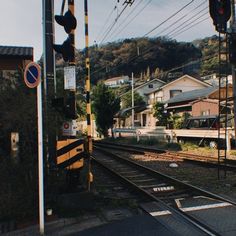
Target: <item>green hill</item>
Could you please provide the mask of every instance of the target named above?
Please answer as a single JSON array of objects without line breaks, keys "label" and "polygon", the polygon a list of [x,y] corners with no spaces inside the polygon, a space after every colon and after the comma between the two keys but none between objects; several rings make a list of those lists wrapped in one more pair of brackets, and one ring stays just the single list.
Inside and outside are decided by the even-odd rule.
[{"label": "green hill", "polygon": [[[91,80],[92,84],[96,84],[100,80],[104,80],[112,77],[124,75],[129,75],[133,72],[136,77],[145,77],[153,75],[158,76],[161,72],[165,72],[177,67],[179,68],[171,72],[176,72],[192,74],[208,75],[217,72],[218,68],[218,36],[213,36],[202,39],[195,40],[192,42],[178,42],[175,40],[164,38],[140,38],[126,39],[122,41],[118,41],[105,44],[101,46],[94,45],[89,48],[91,71]],[[81,82],[84,81],[85,73],[85,58],[84,51],[77,50],[76,55],[76,61],[78,69],[77,75]],[[57,55],[57,63],[60,67],[64,65],[60,55]],[[193,61],[196,63],[189,63]]]}]

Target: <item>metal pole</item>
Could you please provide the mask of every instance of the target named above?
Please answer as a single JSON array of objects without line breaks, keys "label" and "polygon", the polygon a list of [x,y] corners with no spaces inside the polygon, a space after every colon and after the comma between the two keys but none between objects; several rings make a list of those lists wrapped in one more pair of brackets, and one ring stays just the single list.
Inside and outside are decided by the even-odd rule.
[{"label": "metal pole", "polygon": [[132,128],[134,128],[134,75],[132,71]]},{"label": "metal pole", "polygon": [[91,116],[91,112],[90,93],[90,86],[91,88],[90,81],[90,62],[88,48],[89,50],[89,45],[88,26],[88,1],[86,0],[84,0],[84,4],[85,24],[85,52],[86,60],[85,58],[86,68],[86,100],[87,124],[87,132],[88,152],[88,191],[90,191],[90,183],[92,179],[91,167],[91,163],[92,145],[92,139]]},{"label": "metal pole", "polygon": [[38,125],[38,171],[39,191],[39,221],[40,235],[44,235],[44,182],[43,163],[43,129],[42,110],[42,89],[41,82],[40,82],[37,88],[37,113],[38,119],[37,117]]},{"label": "metal pole", "polygon": [[43,0],[43,64],[44,70],[43,68],[44,100],[44,127],[45,151],[47,163],[47,167],[51,166],[52,163],[55,163],[56,157],[56,131],[53,126],[50,126],[50,123],[56,119],[56,118],[52,111],[51,106],[51,100],[55,98],[56,83],[55,74],[55,54],[53,49],[54,37],[54,0]]},{"label": "metal pole", "polygon": [[[234,140],[236,143],[236,71],[235,66],[236,65],[232,64],[232,76],[233,92],[233,104],[234,110]],[[236,29],[235,14],[235,5],[234,0],[231,0],[231,17],[230,24],[231,34],[236,33]]]}]

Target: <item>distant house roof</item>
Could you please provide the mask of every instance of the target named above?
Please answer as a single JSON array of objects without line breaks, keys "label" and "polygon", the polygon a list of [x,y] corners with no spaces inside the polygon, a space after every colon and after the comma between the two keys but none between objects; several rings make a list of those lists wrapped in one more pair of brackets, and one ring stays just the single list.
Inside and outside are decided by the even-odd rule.
[{"label": "distant house roof", "polygon": [[128,111],[129,113],[133,108],[135,112],[138,113],[145,110],[147,107],[144,105],[140,105],[142,106],[136,106],[122,109],[113,117],[118,118],[122,118],[126,117]]},{"label": "distant house roof", "polygon": [[166,101],[167,104],[175,103],[179,102],[190,101],[206,97],[206,98],[212,93],[218,90],[218,88],[216,87],[208,87],[206,88],[200,89],[188,91],[187,92],[183,92],[173,97]]},{"label": "distant house roof", "polygon": [[164,84],[167,83],[159,79],[153,79],[151,80],[147,81],[149,82],[144,82],[144,83],[133,89],[136,90],[148,84],[150,84],[154,82],[152,81],[157,81]]},{"label": "distant house roof", "polygon": [[[167,83],[159,79],[153,79],[147,82],[142,83],[142,84],[134,88],[134,92],[135,91],[145,86],[146,85],[153,83],[155,81],[157,81],[163,84]],[[120,95],[120,97],[121,97],[128,93],[130,91],[126,92]],[[145,92],[144,90],[144,94],[148,94],[149,89],[148,88]],[[159,85],[158,88],[160,87]]]},{"label": "distant house roof", "polygon": [[27,47],[9,46],[0,46],[0,58],[19,58],[28,59],[32,60],[33,58],[33,48],[31,47]]},{"label": "distant house roof", "polygon": [[115,77],[105,80],[105,84],[107,82],[117,81],[122,80],[124,79],[129,80],[129,77],[127,76],[118,76],[120,77]]},{"label": "distant house roof", "polygon": [[184,75],[180,77],[179,78],[172,81],[163,85],[162,87],[154,89],[148,92],[147,94],[150,94],[157,91],[162,89],[172,84],[177,82],[178,81],[186,77],[197,82],[206,86],[211,86],[211,85],[205,82],[191,76],[187,75]]}]

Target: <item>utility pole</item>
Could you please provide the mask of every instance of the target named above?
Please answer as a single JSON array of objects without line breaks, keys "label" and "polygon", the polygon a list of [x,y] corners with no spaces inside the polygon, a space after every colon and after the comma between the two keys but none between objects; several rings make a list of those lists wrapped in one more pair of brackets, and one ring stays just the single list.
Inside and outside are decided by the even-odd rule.
[{"label": "utility pole", "polygon": [[[75,76],[76,77],[75,68],[75,34],[75,28],[72,28],[69,34],[69,37],[71,45],[73,49],[72,51],[71,49],[71,56],[69,60],[69,66],[73,69]],[[69,91],[69,99],[71,98],[72,103],[73,101],[73,105],[72,107],[74,111],[73,110],[74,115],[74,119],[77,115],[76,102],[76,79],[75,77],[75,88]],[[74,4],[74,0],[68,0],[68,9],[72,14],[74,17],[75,8]]]},{"label": "utility pole", "polygon": [[[235,140],[234,140],[236,143],[236,72],[235,63],[232,63],[232,76],[233,92],[233,96],[234,118],[234,132]],[[235,13],[235,4],[234,0],[231,0],[231,11],[230,28],[230,33],[232,36],[232,37],[236,34],[236,30]],[[233,47],[236,47],[236,45],[233,45]]]},{"label": "utility pole", "polygon": [[134,75],[132,71],[132,128],[134,128]]},{"label": "utility pole", "polygon": [[92,136],[91,111],[91,107],[90,88],[91,88],[90,81],[90,68],[89,49],[89,44],[88,25],[88,1],[86,0],[84,0],[84,4],[85,24],[85,55],[86,59],[85,63],[86,69],[86,102],[87,122],[87,131],[88,157],[88,191],[90,191],[90,183],[92,182],[93,178],[91,170],[91,156],[93,148],[92,145]]},{"label": "utility pole", "polygon": [[44,71],[43,69],[44,87],[44,111],[45,117],[44,115],[45,136],[46,146],[45,150],[47,158],[48,163],[47,164],[51,163],[55,160],[56,154],[56,131],[54,126],[50,125],[50,121],[55,120],[53,116],[51,105],[52,99],[56,98],[55,97],[56,80],[55,79],[55,62],[54,58],[55,58],[53,49],[54,35],[54,0],[43,0],[43,65]]}]

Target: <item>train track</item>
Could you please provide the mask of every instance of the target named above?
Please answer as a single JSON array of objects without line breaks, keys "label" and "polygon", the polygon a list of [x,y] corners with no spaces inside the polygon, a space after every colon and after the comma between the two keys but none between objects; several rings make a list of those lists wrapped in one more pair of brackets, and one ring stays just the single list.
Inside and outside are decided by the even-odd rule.
[{"label": "train track", "polygon": [[[225,235],[219,222],[224,216],[225,211],[229,210],[233,214],[232,217],[236,217],[236,203],[219,196],[203,190],[192,185],[180,181],[174,178],[148,168],[111,152],[106,149],[100,147],[96,147],[93,156],[93,160],[107,170],[118,177],[132,189],[149,197],[153,202],[149,204],[144,204],[143,208],[153,216],[163,223],[168,224],[172,230],[178,230],[181,235]],[[201,215],[212,210],[221,216],[217,220],[213,211],[210,220],[208,212],[208,222],[205,221]],[[183,228],[183,224],[188,226],[187,234]],[[231,222],[233,225],[236,231],[236,222]]]},{"label": "train track", "polygon": [[209,167],[219,168],[232,171],[236,171],[236,161],[231,159],[221,160],[220,163],[219,163],[217,158],[213,157],[206,156],[193,154],[182,152],[176,152],[167,150],[151,148],[148,148],[136,146],[120,144],[116,144],[108,142],[96,142],[95,145],[102,147],[133,153],[146,155],[151,156],[155,158],[165,158],[175,160],[179,160],[191,162],[191,163]]}]

